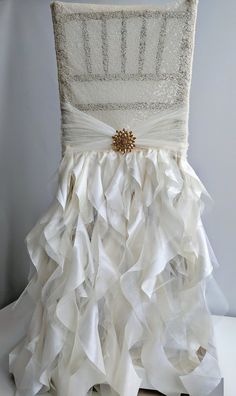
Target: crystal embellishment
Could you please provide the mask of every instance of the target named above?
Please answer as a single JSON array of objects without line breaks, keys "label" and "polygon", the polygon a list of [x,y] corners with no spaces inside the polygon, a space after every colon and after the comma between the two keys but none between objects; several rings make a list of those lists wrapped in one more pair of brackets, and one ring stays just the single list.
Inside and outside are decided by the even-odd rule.
[{"label": "crystal embellishment", "polygon": [[116,134],[112,136],[113,141],[112,146],[112,148],[116,151],[120,152],[120,153],[124,154],[127,152],[131,152],[132,150],[135,146],[135,141],[136,137],[134,136],[132,131],[129,131],[124,128],[121,130],[116,130]]}]

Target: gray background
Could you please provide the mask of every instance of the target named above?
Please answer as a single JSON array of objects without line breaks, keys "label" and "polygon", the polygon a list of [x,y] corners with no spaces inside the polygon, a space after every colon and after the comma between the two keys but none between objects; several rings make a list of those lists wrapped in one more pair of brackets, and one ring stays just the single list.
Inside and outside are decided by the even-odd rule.
[{"label": "gray background", "polygon": [[[60,116],[55,51],[49,0],[0,0],[0,180],[1,184],[0,195],[0,260],[1,266],[0,289],[0,303],[2,307],[14,300],[26,286],[29,272],[32,268],[24,240],[27,234],[42,214],[46,211],[54,197],[57,182],[56,173],[61,157],[60,140]],[[214,206],[209,210],[205,210],[202,218],[210,241],[220,265],[214,273],[214,277],[228,300],[230,306],[228,315],[236,316],[236,294],[235,231],[236,217],[235,202],[236,195],[235,178],[236,160],[235,149],[236,105],[235,101],[236,81],[236,0],[199,0],[190,105],[188,160],[214,200]],[[174,2],[174,0],[147,1],[147,4],[161,4]],[[215,312],[221,314],[221,308],[215,303]],[[135,1],[136,5],[145,1]]]}]

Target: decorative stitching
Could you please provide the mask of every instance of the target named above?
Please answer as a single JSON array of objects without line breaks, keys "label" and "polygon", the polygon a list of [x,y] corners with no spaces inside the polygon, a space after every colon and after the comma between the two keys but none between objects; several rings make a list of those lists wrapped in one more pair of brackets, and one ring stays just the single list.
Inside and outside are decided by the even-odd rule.
[{"label": "decorative stitching", "polygon": [[85,56],[85,60],[88,73],[91,74],[92,72],[91,57],[89,43],[89,36],[87,28],[87,24],[86,20],[83,19],[82,22],[82,31],[84,47]]},{"label": "decorative stitching", "polygon": [[142,72],[144,64],[144,58],[146,43],[146,24],[147,26],[146,20],[146,16],[144,15],[142,19],[142,24],[140,34],[139,52],[139,58],[138,69],[139,75],[143,73]]},{"label": "decorative stitching", "polygon": [[89,111],[110,110],[144,110],[142,109],[151,110],[160,110],[175,107],[178,102],[174,101],[171,105],[168,101],[168,103],[156,102],[151,103],[143,102],[121,103],[101,103],[91,104],[93,103],[85,104],[75,104],[75,107],[82,111]]},{"label": "decorative stitching", "polygon": [[103,67],[105,75],[106,77],[108,73],[108,43],[107,34],[106,19],[103,18],[102,21],[102,47],[103,63]]},{"label": "decorative stitching", "polygon": [[126,20],[123,14],[122,13],[121,31],[121,73],[124,74],[125,74],[126,62],[126,41],[127,33]]},{"label": "decorative stitching", "polygon": [[165,41],[166,35],[167,23],[167,19],[165,15],[163,15],[162,18],[162,22],[160,32],[158,45],[156,57],[156,71],[157,75],[159,74],[162,60],[162,56],[163,54]]}]

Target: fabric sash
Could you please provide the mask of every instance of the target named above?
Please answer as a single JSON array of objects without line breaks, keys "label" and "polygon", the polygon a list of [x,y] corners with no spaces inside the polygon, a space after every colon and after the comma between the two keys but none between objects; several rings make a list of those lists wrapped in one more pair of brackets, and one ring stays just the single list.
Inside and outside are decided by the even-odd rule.
[{"label": "fabric sash", "polygon": [[[188,148],[187,134],[187,122],[188,120],[186,107],[182,107],[173,110],[171,109],[163,110],[144,120],[137,122],[132,128],[122,125],[120,129],[125,128],[132,131],[136,139],[135,144],[136,148],[160,147],[175,151],[186,152]],[[68,145],[74,147],[79,151],[102,150],[107,150],[112,149],[112,136],[116,133],[116,129],[96,118],[76,108],[67,102],[62,102],[61,106],[62,116],[62,144],[65,148]]]}]

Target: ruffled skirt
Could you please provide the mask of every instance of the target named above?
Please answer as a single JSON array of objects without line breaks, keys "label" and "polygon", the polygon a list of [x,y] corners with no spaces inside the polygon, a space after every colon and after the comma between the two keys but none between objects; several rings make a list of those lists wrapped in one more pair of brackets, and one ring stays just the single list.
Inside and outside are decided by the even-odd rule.
[{"label": "ruffled skirt", "polygon": [[214,268],[218,264],[206,235],[201,218],[204,207],[204,198],[212,199],[184,156],[169,150],[148,148],[123,155],[112,150],[80,152],[68,146],[65,152],[58,171],[59,178],[57,196],[49,208],[26,237],[27,246],[35,271],[25,290],[35,303],[31,323],[24,338],[10,354],[10,371],[14,376],[18,396],[34,396],[49,390],[57,396],[89,396],[94,385],[101,396],[136,396],[145,377],[152,387],[167,395],[188,393],[192,396],[206,396],[220,383],[221,376],[218,364],[211,315],[206,296],[206,287]]}]

